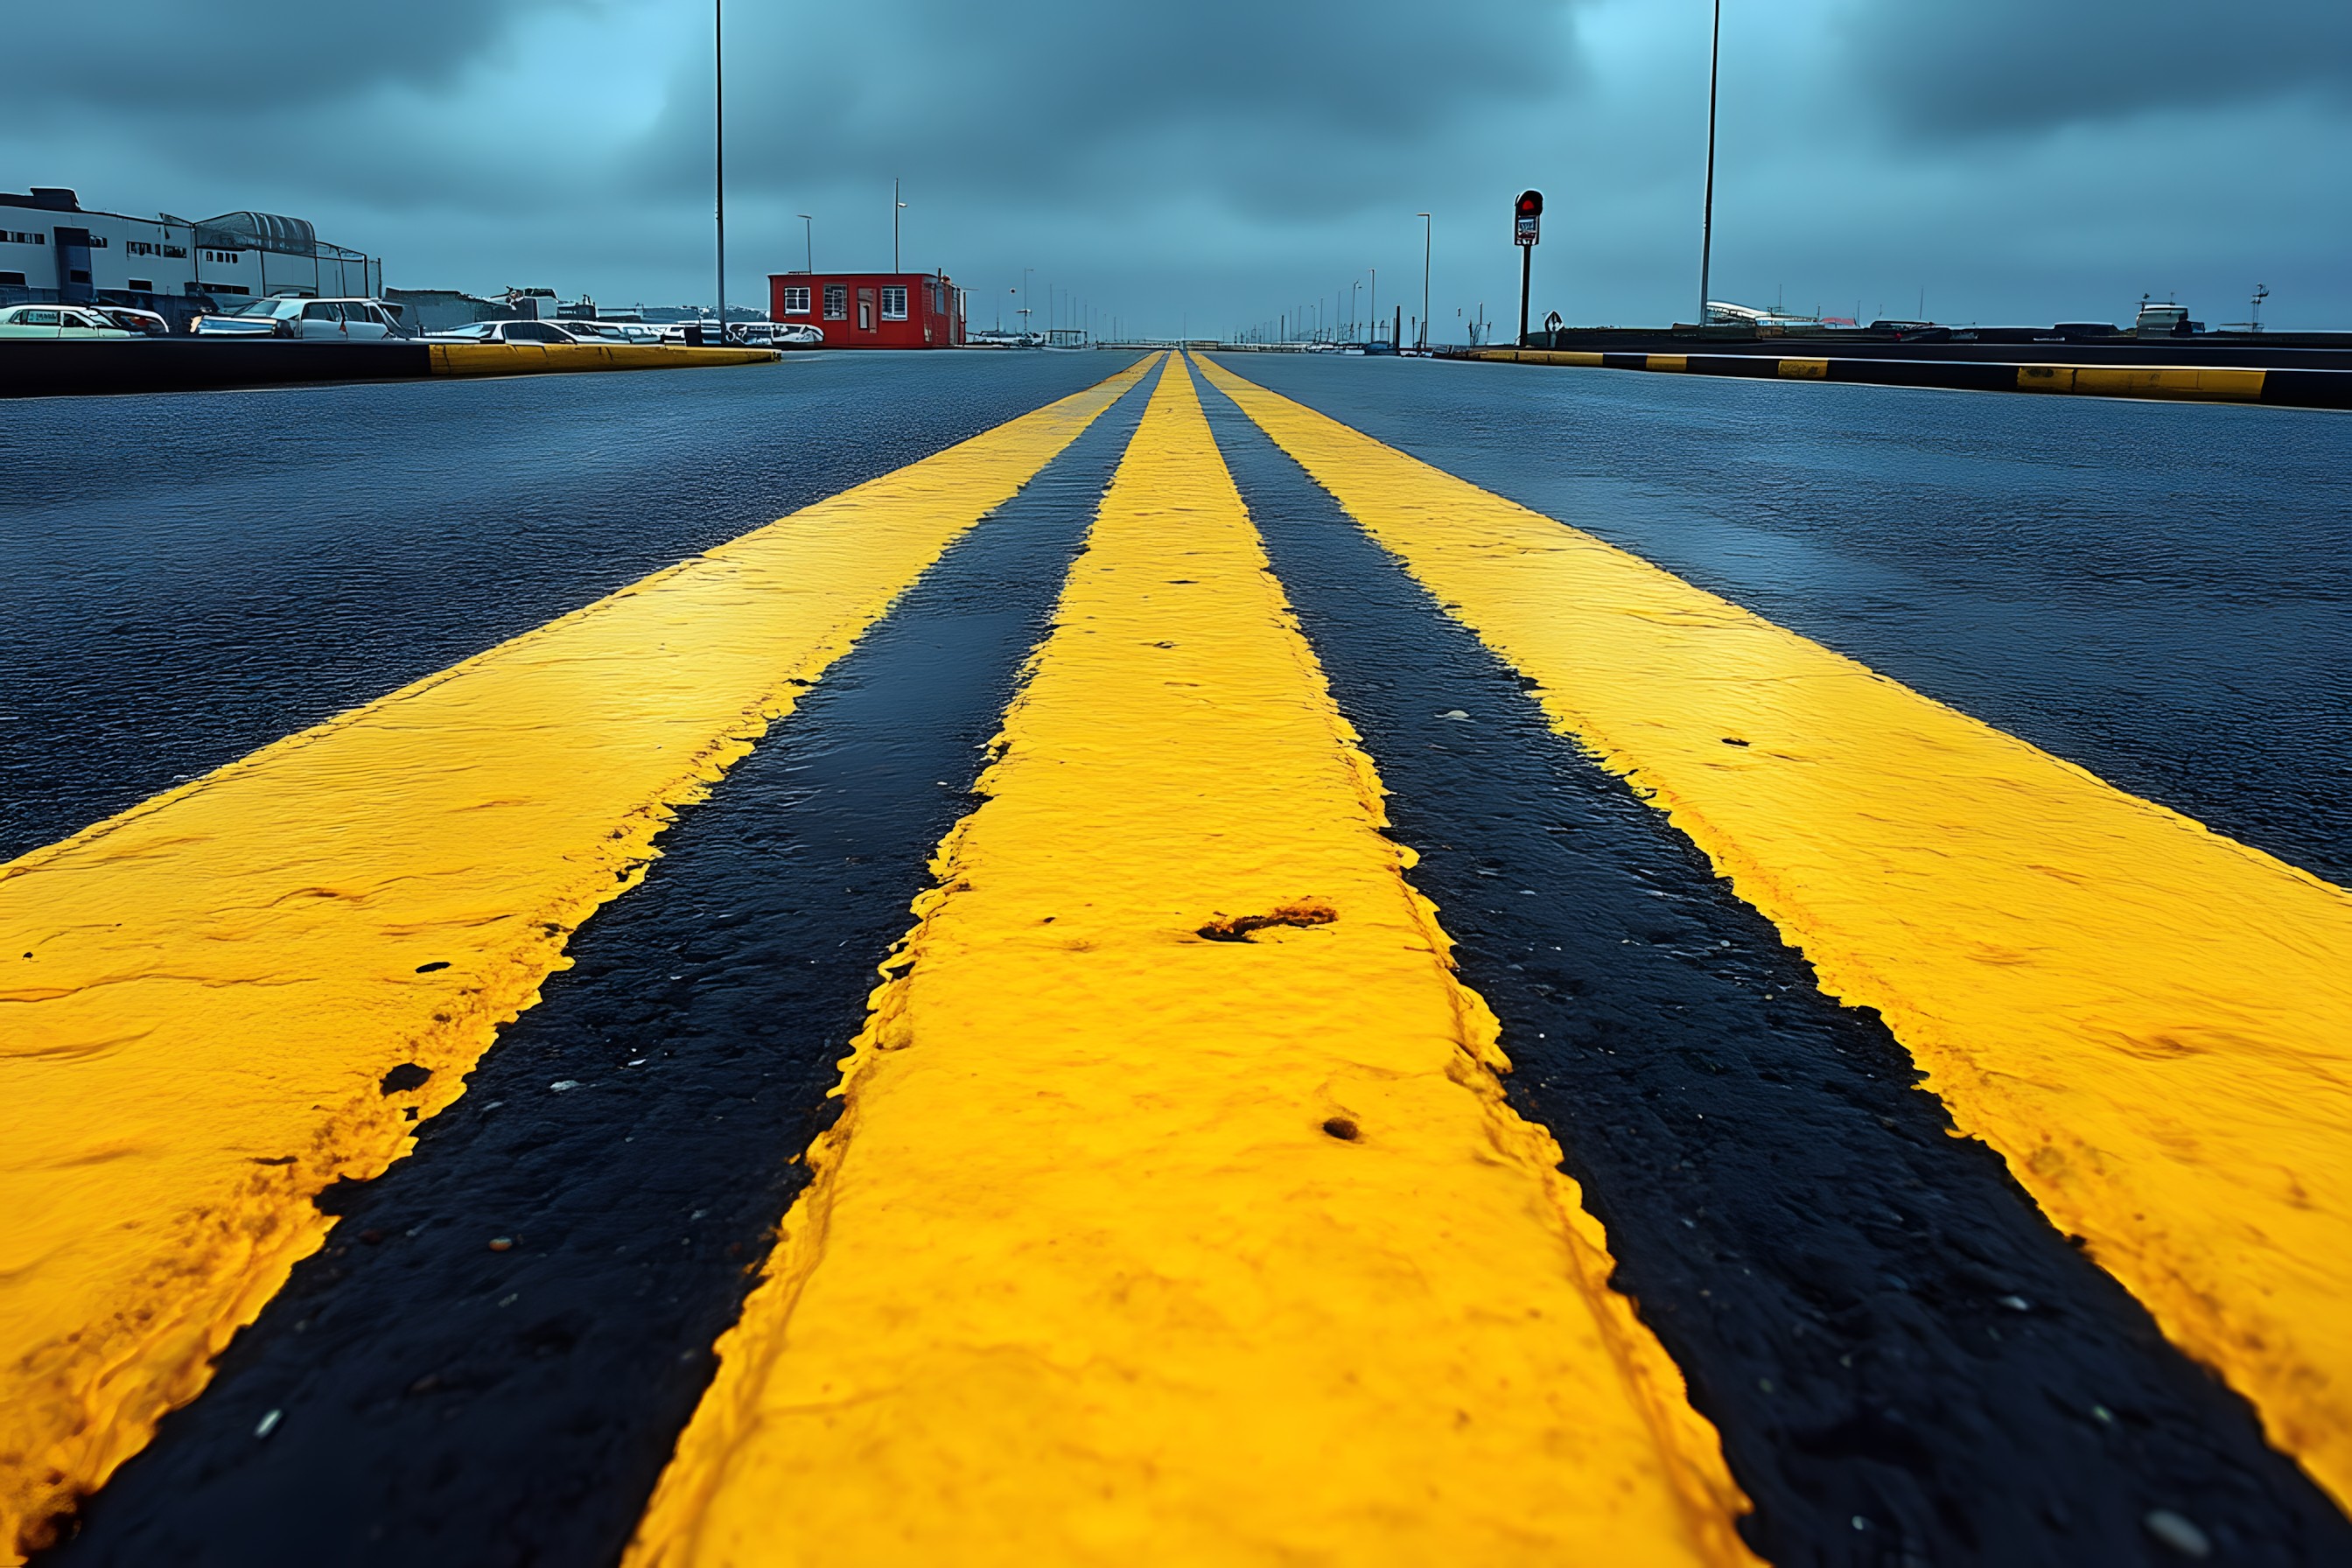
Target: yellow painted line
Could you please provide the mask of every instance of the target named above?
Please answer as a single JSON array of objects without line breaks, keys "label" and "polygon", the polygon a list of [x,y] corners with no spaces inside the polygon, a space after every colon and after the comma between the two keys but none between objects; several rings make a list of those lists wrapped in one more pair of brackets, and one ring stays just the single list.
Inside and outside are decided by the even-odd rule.
[{"label": "yellow painted line", "polygon": [[[446,1106],[499,1026],[532,1004],[575,926],[639,878],[660,828],[728,768],[956,537],[1017,489],[1143,373],[1141,367],[744,536],[412,686],[286,740],[0,869],[0,1093],[10,1128],[0,1152],[0,1559],[40,1542],[56,1510],[96,1487],[208,1379],[211,1359],[318,1245],[329,1223],[310,1199],[336,1177],[372,1178],[406,1151],[415,1121]],[[431,1070],[422,1088],[385,1090],[384,1075],[406,1063]]]},{"label": "yellow painted line", "polygon": [[1829,360],[1816,358],[1784,358],[1778,362],[1778,375],[1783,378],[1824,380],[1829,373]]},{"label": "yellow painted line", "polygon": [[1493,1016],[1451,975],[1446,940],[1381,831],[1381,784],[1324,688],[1179,363],[1162,380],[1066,587],[1055,631],[1010,713],[982,805],[942,846],[940,879],[846,1064],[844,1115],[808,1154],[814,1173],[639,1530],[631,1567],[800,1563],[1748,1563],[1730,1524],[1742,1503],[1674,1367],[1607,1282],[1612,1262],[1550,1137],[1507,1109]]},{"label": "yellow painted line", "polygon": [[1683,372],[1688,369],[1686,354],[1654,353],[1646,355],[1644,369],[1654,372]]},{"label": "yellow painted line", "polygon": [[2263,370],[2155,366],[2020,365],[2017,374],[2017,390],[2132,397],[2259,403],[2262,397],[2266,374]]},{"label": "yellow painted line", "polygon": [[427,343],[432,374],[437,376],[505,375],[550,372],[576,372],[668,368],[772,363],[782,359],[781,351],[759,348],[661,344],[477,344]]},{"label": "yellow painted line", "polygon": [[2047,1213],[2148,1306],[2169,1336],[2254,1402],[2271,1436],[2342,1502],[2352,1502],[2352,895],[1930,700],[1595,539],[1426,465],[1213,366],[1210,376],[1501,658],[1536,680],[1548,716],[1664,810],[1809,955],[1832,995],[1879,1009],[1965,1131],[1993,1145]]}]

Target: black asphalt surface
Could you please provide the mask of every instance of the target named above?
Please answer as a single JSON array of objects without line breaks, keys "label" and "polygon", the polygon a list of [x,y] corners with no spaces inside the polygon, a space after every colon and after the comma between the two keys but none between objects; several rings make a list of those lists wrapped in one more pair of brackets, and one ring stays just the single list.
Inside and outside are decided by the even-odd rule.
[{"label": "black asphalt surface", "polygon": [[771,366],[11,403],[0,421],[0,572],[8,608],[0,617],[0,861],[14,857],[602,596],[648,573],[1095,383],[1131,359],[1103,353],[807,354]]},{"label": "black asphalt surface", "polygon": [[1209,393],[1211,422],[1304,627],[1389,790],[1390,834],[1422,855],[1411,879],[1437,905],[1464,978],[1502,1018],[1516,1107],[1554,1131],[1620,1266],[1617,1279],[1687,1376],[1694,1404],[1719,1426],[1735,1475],[1758,1506],[1746,1529],[1758,1552],[1778,1564],[2165,1564],[2179,1561],[2146,1532],[2145,1516],[2165,1509],[2195,1521],[2231,1563],[2352,1563],[2352,1523],[2262,1437],[2252,1409],[2167,1343],[2138,1302],[2053,1229],[1989,1148],[1960,1138],[1874,1012],[1842,1007],[1818,991],[1811,968],[1660,814],[1552,731],[1520,680],[1454,620],[1221,394]]},{"label": "black asphalt surface", "polygon": [[2352,880],[2352,418],[2311,411],[1706,379],[1569,368],[1301,354],[1234,353],[1222,363],[1453,473],[1591,532],[1960,710],[2333,882]]},{"label": "black asphalt surface", "polygon": [[[1778,1564],[2168,1564],[2147,1512],[2192,1520],[2226,1563],[2352,1563],[2352,1525],[2261,1438],[2246,1405],[2165,1343],[2137,1303],[2050,1227],[1987,1149],[1959,1138],[1875,1016],[1822,997],[1806,965],[1666,822],[1549,729],[1526,691],[1216,392],[1202,388],[1213,426],[1336,693],[1391,788],[1391,836],[1413,847],[1467,981],[1503,1018],[1515,1104],[1557,1133],[1643,1314],[1680,1364],[1758,1508],[1749,1539]],[[953,550],[700,805],[680,814],[645,883],[583,925],[561,972],[383,1179],[329,1194],[334,1235],[42,1564],[599,1564],[616,1558],[793,1194],[843,1053],[1049,611],[1148,387]],[[2350,866],[2352,524],[2335,493],[2352,426],[2290,412],[1982,397],[1379,360],[1233,355],[1234,368],[1470,479],[1596,532],[1982,718],[2327,876]],[[0,557],[22,608],[0,626],[0,857],[19,852],[560,614],[682,556],[1099,379],[1126,362],[1108,355],[827,356],[740,371],[11,405],[0,447]]]},{"label": "black asphalt surface", "polygon": [[573,959],[468,1078],[468,1094],[420,1129],[416,1152],[375,1182],[329,1194],[335,1231],[223,1358],[215,1384],[87,1505],[80,1533],[40,1562],[141,1568],[373,1568],[436,1562],[494,1568],[614,1562],[716,1364],[712,1343],[732,1323],[805,1173],[797,1156],[830,1117],[828,1096],[885,957],[909,928],[929,855],[961,814],[1024,658],[1046,633],[1062,581],[1148,395],[1134,389],[1025,490],[965,537],[724,781],[665,834],[645,882],[581,928]]}]

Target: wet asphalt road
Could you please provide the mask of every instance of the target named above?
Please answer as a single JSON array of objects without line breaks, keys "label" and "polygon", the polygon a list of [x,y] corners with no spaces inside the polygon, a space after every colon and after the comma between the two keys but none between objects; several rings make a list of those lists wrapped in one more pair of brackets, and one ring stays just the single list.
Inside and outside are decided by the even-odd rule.
[{"label": "wet asphalt road", "polygon": [[[929,855],[961,815],[1024,658],[1045,637],[1064,572],[1141,412],[1145,391],[1133,390],[1021,495],[961,540],[706,802],[684,810],[641,887],[583,926],[565,969],[469,1077],[469,1093],[421,1129],[418,1153],[333,1200],[337,1228],[222,1360],[215,1383],[88,1505],[83,1532],[54,1562],[196,1568],[394,1568],[427,1553],[482,1568],[602,1563],[616,1558],[716,1363],[711,1344],[733,1322],[782,1216],[807,1178],[796,1156],[831,1119],[837,1058],[862,1022],[879,959],[905,934]],[[267,1444],[250,1436],[271,1409],[288,1413]],[[511,1253],[486,1252],[488,1237],[509,1235]]]},{"label": "wet asphalt road", "polygon": [[[2246,1407],[2167,1347],[2133,1301],[2064,1244],[1980,1146],[1958,1140],[1874,1018],[1821,999],[1799,959],[1655,814],[1551,735],[1517,685],[1214,395],[1217,431],[1339,699],[1396,795],[1391,814],[1518,1065],[1514,1102],[1559,1134],[1646,1318],[1679,1361],[1759,1509],[1749,1538],[1780,1563],[2164,1562],[2139,1521],[2158,1506],[2195,1518],[2231,1562],[2352,1560],[2352,1530],[2255,1432]],[[584,927],[563,973],[389,1176],[331,1199],[345,1222],[223,1363],[222,1377],[99,1498],[57,1561],[599,1563],[616,1552],[799,1173],[787,1161],[822,1120],[831,1065],[946,827],[1139,400],[1133,395],[1013,505],[957,548],[704,805],[684,813],[645,886]],[[2346,878],[2352,523],[2334,493],[2352,425],[2315,416],[1254,354],[1234,367],[1439,465],[1598,533],[1961,708],[2321,874]],[[552,616],[654,568],[1108,374],[1111,355],[816,358],[766,373],[567,378],[40,405],[0,437],[0,461],[74,431],[84,457],[0,482],[0,556],[26,609],[0,629],[0,856],[20,851]],[[548,1100],[546,1081],[591,1072],[663,1088]],[[1535,878],[1588,890],[1576,907],[1517,899]],[[488,1227],[522,1239],[496,1265],[468,1239]],[[284,1408],[283,1442],[254,1442],[258,1412]]]},{"label": "wet asphalt road", "polygon": [[1237,354],[1233,369],[1451,472],[1599,536],[1968,713],[2329,880],[2352,884],[2352,418],[2312,411],[1703,379],[1663,374],[1318,355]]},{"label": "wet asphalt road", "polygon": [[639,576],[1073,392],[1131,362],[1108,353],[800,355],[772,367],[15,402],[0,423],[0,574],[10,608],[0,619],[0,859],[9,858],[597,598]]}]

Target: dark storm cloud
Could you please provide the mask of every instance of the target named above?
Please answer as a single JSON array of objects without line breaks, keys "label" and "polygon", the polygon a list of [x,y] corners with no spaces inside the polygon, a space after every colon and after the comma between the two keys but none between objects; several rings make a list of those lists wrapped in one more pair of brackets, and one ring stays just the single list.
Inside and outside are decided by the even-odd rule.
[{"label": "dark storm cloud", "polygon": [[[58,4],[12,7],[6,25],[12,105],[80,103],[103,110],[109,117],[187,117],[227,119],[323,102],[384,83],[430,87],[446,82],[471,58],[496,46],[518,19],[536,12],[597,13],[603,0],[405,0],[398,6],[351,3],[293,6],[280,0],[116,0],[106,6],[103,28],[95,27],[85,7]],[[299,158],[309,150],[298,145],[283,150]]]},{"label": "dark storm cloud", "polygon": [[[1535,265],[1538,305],[1584,321],[1686,319],[1696,289],[1710,0],[1051,0],[988,8],[962,0],[728,0],[728,234],[736,289],[806,257],[844,267],[892,256],[891,179],[906,177],[905,260],[984,288],[986,321],[1022,286],[1081,297],[1162,331],[1294,316],[1313,300],[1344,318],[1378,268],[1381,311],[1419,291],[1425,210],[1435,214],[1431,310],[1443,323],[1516,298],[1519,261],[1505,224],[1511,192],[1545,187],[1557,215]],[[2352,321],[2352,288],[2340,261],[2352,225],[2352,165],[2340,157],[2352,106],[2352,0],[1727,0],[1723,134],[1712,286],[1719,297],[1920,309],[1959,321],[2085,319],[2171,288],[2225,320],[2258,277],[2274,286],[2278,325]],[[96,33],[88,7],[18,5],[0,37],[17,70],[0,140],[0,189],[62,184],[113,211],[281,210],[384,258],[393,283],[483,289],[534,281],[617,300],[695,300],[712,289],[710,0],[120,0]]]},{"label": "dark storm cloud", "polygon": [[1859,0],[1843,17],[1843,64],[1849,76],[1906,132],[1925,139],[2011,134],[2126,116],[2202,110],[2302,93],[2352,106],[2352,0],[2254,0],[2234,5],[2209,0]]},{"label": "dark storm cloud", "polygon": [[[1574,0],[1459,0],[1440,11],[1418,0],[1194,0],[1184,6],[1049,0],[1007,11],[948,0],[910,0],[881,14],[846,6],[754,11],[729,22],[730,69],[730,132],[733,168],[746,189],[805,190],[844,170],[898,169],[933,181],[995,186],[1015,202],[1048,184],[1057,199],[1093,200],[1116,209],[1146,189],[1157,199],[1205,188],[1246,211],[1273,202],[1316,206],[1394,174],[1396,164],[1486,108],[1538,98],[1575,79]],[[656,184],[691,177],[708,157],[708,82],[688,74],[643,173]],[[797,70],[792,62],[857,58],[874,57],[874,70]],[[906,70],[890,63],[909,40],[921,40],[924,59]]]}]

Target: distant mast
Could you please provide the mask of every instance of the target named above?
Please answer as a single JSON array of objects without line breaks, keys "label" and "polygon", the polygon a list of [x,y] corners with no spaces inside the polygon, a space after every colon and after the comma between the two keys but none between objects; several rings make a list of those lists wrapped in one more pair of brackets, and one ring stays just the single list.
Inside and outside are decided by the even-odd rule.
[{"label": "distant mast", "polygon": [[714,179],[717,250],[716,258],[717,314],[721,343],[725,342],[726,299],[724,246],[723,116],[723,0],[714,0]]},{"label": "distant mast", "polygon": [[1717,132],[1717,99],[1719,62],[1721,0],[1715,0],[1710,69],[1707,152],[1703,219],[1702,266],[1698,323],[1703,329],[1708,322],[1708,296],[1710,288],[1712,204],[1714,192]]}]

